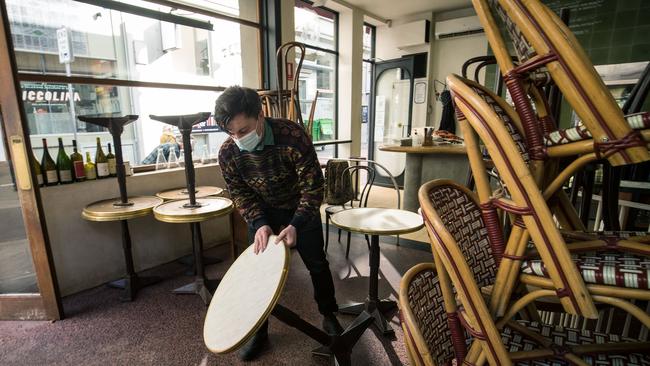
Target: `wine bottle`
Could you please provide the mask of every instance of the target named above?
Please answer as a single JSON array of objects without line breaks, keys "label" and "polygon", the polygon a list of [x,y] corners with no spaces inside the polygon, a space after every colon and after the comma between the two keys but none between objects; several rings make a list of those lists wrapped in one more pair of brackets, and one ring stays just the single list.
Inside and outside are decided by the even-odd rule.
[{"label": "wine bottle", "polygon": [[96,170],[95,164],[93,163],[91,159],[90,152],[86,151],[86,164],[84,165],[84,169],[86,180],[93,180],[97,179]]},{"label": "wine bottle", "polygon": [[106,156],[108,163],[109,174],[112,178],[116,176],[116,160],[115,156],[112,152],[111,147],[111,143],[108,143],[108,155]]},{"label": "wine bottle", "polygon": [[106,156],[103,151],[101,144],[100,138],[97,136],[97,145],[95,159],[95,163],[97,174],[98,179],[106,178],[109,176],[109,172],[108,161]]},{"label": "wine bottle", "polygon": [[43,186],[44,181],[43,180],[43,176],[40,164],[36,158],[36,157],[33,151],[30,157],[30,163],[35,173],[37,179],[37,183],[38,187]]},{"label": "wine bottle", "polygon": [[72,164],[64,148],[62,138],[59,137],[58,140],[59,148],[57,156],[57,170],[60,184],[68,184],[73,182],[72,168]]},{"label": "wine bottle", "polygon": [[43,155],[41,161],[41,171],[44,172],[44,184],[48,186],[58,185],[58,178],[56,165],[54,161],[51,157],[48,150],[47,141],[44,137],[42,140],[43,148]]},{"label": "wine bottle", "polygon": [[75,181],[84,181],[86,178],[84,167],[83,157],[78,151],[76,140],[73,140],[73,154],[70,155],[70,159],[72,162],[74,177]]}]

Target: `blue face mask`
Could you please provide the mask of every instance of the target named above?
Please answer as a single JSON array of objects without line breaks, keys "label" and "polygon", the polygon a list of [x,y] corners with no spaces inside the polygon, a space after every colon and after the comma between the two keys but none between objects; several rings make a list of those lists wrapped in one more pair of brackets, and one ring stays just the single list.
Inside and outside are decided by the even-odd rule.
[{"label": "blue face mask", "polygon": [[261,140],[261,136],[258,135],[256,129],[238,139],[233,138],[236,144],[241,151],[252,151],[260,144]]}]

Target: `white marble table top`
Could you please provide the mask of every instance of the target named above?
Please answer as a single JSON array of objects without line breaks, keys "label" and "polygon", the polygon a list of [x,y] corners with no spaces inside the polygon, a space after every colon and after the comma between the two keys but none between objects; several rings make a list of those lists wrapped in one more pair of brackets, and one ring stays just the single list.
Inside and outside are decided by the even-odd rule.
[{"label": "white marble table top", "polygon": [[362,208],[345,209],[331,216],[332,223],[338,227],[349,231],[366,234],[375,235],[390,235],[410,233],[419,230],[423,225],[423,220],[421,216],[415,213],[406,210],[383,208]]}]

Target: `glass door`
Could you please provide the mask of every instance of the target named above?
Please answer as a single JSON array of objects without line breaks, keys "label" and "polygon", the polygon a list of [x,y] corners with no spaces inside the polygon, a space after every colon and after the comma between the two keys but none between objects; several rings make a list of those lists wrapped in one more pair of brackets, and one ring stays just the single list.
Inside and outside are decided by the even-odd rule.
[{"label": "glass door", "polygon": [[[380,62],[375,65],[374,80],[374,98],[371,109],[371,125],[368,144],[370,159],[379,162],[386,167],[395,178],[399,186],[403,185],[406,156],[402,153],[380,151],[379,147],[385,145],[400,145],[400,139],[407,137],[411,129],[413,77],[413,57],[405,57],[400,59]],[[375,184],[392,186],[392,181],[387,173],[379,169]]]},{"label": "glass door", "polygon": [[35,169],[30,165],[31,146],[23,129],[26,119],[19,102],[12,51],[12,46],[7,37],[7,19],[3,0],[0,3],[2,14],[0,29],[0,72],[3,76],[0,80],[0,104],[1,108],[0,131],[0,239],[0,319],[27,320],[53,320],[60,319],[62,315],[59,297],[49,249],[44,236],[44,227],[37,198],[38,180]]}]

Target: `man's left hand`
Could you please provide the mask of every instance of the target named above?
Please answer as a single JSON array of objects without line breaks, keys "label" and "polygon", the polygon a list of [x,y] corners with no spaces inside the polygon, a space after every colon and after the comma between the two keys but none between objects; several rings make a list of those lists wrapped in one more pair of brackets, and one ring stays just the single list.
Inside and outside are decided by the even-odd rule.
[{"label": "man's left hand", "polygon": [[296,245],[296,241],[297,233],[296,229],[293,225],[289,225],[281,231],[277,237],[275,241],[276,244],[283,240],[284,240],[286,246],[291,248],[295,246]]}]

